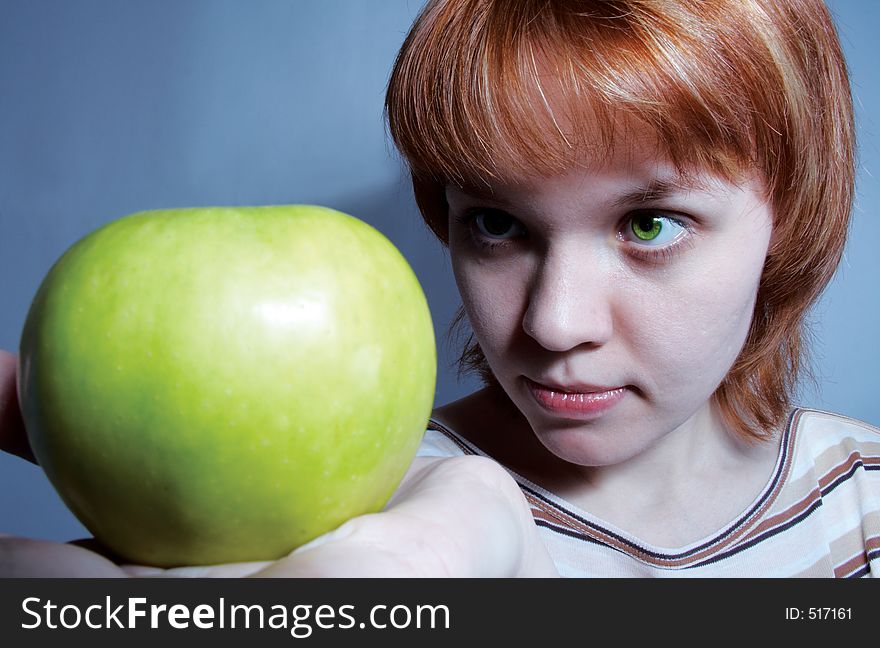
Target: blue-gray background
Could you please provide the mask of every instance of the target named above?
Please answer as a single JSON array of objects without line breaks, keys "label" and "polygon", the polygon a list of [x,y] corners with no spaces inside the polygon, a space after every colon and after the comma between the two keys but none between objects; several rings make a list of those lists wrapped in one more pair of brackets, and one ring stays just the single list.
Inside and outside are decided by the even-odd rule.
[{"label": "blue-gray background", "polygon": [[[419,0],[0,0],[0,348],[15,350],[30,300],[51,265],[70,244],[101,224],[134,211],[181,206],[316,203],[340,209],[364,219],[386,234],[410,261],[429,298],[438,338],[439,367],[436,403],[440,405],[471,391],[478,383],[472,378],[459,382],[451,365],[457,345],[444,345],[444,333],[459,302],[448,259],[419,219],[401,163],[387,138],[382,118],[383,93],[394,57],[423,1]],[[815,346],[820,392],[804,391],[801,404],[838,411],[880,426],[880,398],[876,396],[880,319],[877,209],[880,204],[880,89],[876,69],[875,35],[880,29],[880,4],[870,0],[831,0],[851,68],[856,100],[861,154],[857,204],[847,254],[835,280],[815,312]],[[86,535],[37,467],[5,454],[0,457],[0,532],[64,540]]]}]

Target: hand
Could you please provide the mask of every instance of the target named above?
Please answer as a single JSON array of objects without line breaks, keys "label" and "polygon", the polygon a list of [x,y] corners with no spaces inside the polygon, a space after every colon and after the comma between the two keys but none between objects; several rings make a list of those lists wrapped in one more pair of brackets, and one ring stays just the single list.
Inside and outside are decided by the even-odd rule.
[{"label": "hand", "polygon": [[559,576],[539,536],[528,506],[518,486],[506,471],[495,462],[481,457],[468,456],[448,459],[426,458],[417,459],[384,512],[356,518],[254,574],[258,576],[352,577],[375,576],[402,577],[520,577]]},{"label": "hand", "polygon": [[66,544],[0,536],[0,576],[112,577],[135,576],[200,577],[461,577],[556,576],[556,571],[544,547],[520,489],[501,466],[481,457],[460,457],[449,459],[417,458],[384,512],[357,517],[277,561],[165,569],[115,563],[94,542]]},{"label": "hand", "polygon": [[[119,563],[93,540],[66,544],[0,535],[0,577],[31,576],[82,577],[164,576],[214,577],[263,576],[298,577],[337,577],[548,576],[557,573],[538,535],[530,511],[516,483],[499,464],[481,457],[458,457],[449,459],[416,458],[384,512],[357,517],[276,561],[271,561],[165,569]],[[35,462],[24,428],[16,394],[16,355],[0,350],[0,449]]]},{"label": "hand", "polygon": [[34,463],[36,462],[27,438],[18,402],[16,387],[16,372],[17,356],[6,351],[0,349],[0,450],[17,455]]}]

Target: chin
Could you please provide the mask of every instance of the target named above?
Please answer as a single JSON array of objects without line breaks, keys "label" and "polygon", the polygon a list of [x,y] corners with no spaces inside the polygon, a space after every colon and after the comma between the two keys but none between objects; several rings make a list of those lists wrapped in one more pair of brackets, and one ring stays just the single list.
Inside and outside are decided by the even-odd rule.
[{"label": "chin", "polygon": [[533,426],[537,438],[548,451],[560,459],[576,465],[594,467],[615,465],[626,461],[638,455],[647,448],[644,444],[635,443],[634,440],[621,439],[618,434],[604,434],[592,428],[561,428],[549,430],[545,428]]}]

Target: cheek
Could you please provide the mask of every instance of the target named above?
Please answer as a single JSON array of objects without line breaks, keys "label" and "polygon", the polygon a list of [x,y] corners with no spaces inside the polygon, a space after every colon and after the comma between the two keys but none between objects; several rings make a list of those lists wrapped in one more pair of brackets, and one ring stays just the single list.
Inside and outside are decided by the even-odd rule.
[{"label": "cheek", "polygon": [[641,316],[631,313],[621,318],[621,327],[630,327],[623,335],[632,341],[631,347],[636,357],[650,366],[648,373],[655,389],[677,385],[686,392],[692,390],[699,399],[709,396],[724,378],[738,355],[746,339],[752,319],[761,268],[739,263],[728,263],[704,268],[702,272],[688,272],[686,281],[671,281],[656,289],[650,297],[640,294]]},{"label": "cheek", "polygon": [[454,274],[464,307],[471,325],[480,342],[484,353],[491,359],[497,358],[504,359],[506,349],[510,349],[513,340],[521,328],[522,316],[526,299],[526,287],[523,281],[513,281],[509,278],[527,276],[525,268],[504,268],[495,266],[491,270],[477,262],[471,261],[462,261],[453,264]]}]

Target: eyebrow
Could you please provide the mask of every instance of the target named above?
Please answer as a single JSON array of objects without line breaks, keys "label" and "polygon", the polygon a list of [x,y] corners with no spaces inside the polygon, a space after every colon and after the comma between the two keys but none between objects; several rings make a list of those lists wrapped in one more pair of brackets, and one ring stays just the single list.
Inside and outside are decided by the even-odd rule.
[{"label": "eyebrow", "polygon": [[495,194],[489,186],[483,187],[473,184],[455,184],[457,185],[452,185],[456,190],[470,197],[488,201],[503,202],[503,199]]},{"label": "eyebrow", "polygon": [[[637,185],[612,200],[610,204],[614,207],[619,207],[635,203],[643,203],[662,200],[680,193],[686,193],[697,190],[705,189],[704,184],[694,179],[677,176],[669,179],[654,178],[643,185]],[[504,204],[506,203],[503,196],[499,196],[493,193],[491,188],[474,185],[457,186],[458,190],[474,198]]]},{"label": "eyebrow", "polygon": [[610,203],[616,207],[634,203],[641,203],[662,200],[679,193],[685,193],[703,188],[701,184],[692,180],[677,177],[672,179],[654,179],[644,185],[637,186],[616,198]]}]

